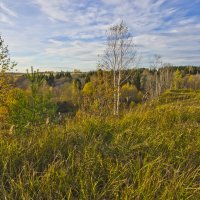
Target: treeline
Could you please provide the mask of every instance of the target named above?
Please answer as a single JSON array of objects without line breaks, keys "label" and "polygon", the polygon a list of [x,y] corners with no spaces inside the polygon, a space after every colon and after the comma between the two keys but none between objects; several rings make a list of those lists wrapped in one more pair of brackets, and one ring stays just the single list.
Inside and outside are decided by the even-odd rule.
[{"label": "treeline", "polygon": [[[145,68],[132,70],[131,72],[127,70],[128,71],[124,73],[130,74],[126,81],[121,85],[120,104],[122,104],[122,107],[126,107],[140,102],[149,100],[159,95],[169,89],[193,89],[195,90],[200,89],[200,67],[171,67],[166,66],[157,70],[155,69],[147,69]],[[110,109],[112,106],[113,95],[112,78],[112,70],[111,72],[100,70],[91,72],[85,74],[84,80],[80,78],[73,80],[73,94],[77,97],[73,99],[79,106],[88,109],[89,104],[96,104],[97,109],[108,107],[105,105],[110,105]]]},{"label": "treeline", "polygon": [[[72,74],[69,72],[62,72],[46,74],[40,74],[38,71],[38,76],[41,76],[46,83],[39,89],[45,94],[50,86],[52,97],[58,105],[58,110],[62,113],[74,112],[80,109],[88,112],[95,113],[95,108],[97,113],[104,112],[113,107],[113,88],[112,81],[113,71],[100,70],[92,71],[86,73]],[[124,74],[128,77],[121,86],[120,97],[121,110],[126,109],[131,107],[138,103],[150,100],[160,95],[168,89],[193,89],[195,90],[200,89],[200,67],[192,66],[165,66],[159,69],[147,68],[143,68],[128,70],[124,71]]]},{"label": "treeline", "polygon": [[70,72],[64,72],[62,71],[55,74],[55,75],[52,73],[51,73],[48,75],[44,75],[44,77],[46,81],[49,86],[55,86],[55,83],[56,79],[67,78],[70,82],[72,79],[72,77]]}]

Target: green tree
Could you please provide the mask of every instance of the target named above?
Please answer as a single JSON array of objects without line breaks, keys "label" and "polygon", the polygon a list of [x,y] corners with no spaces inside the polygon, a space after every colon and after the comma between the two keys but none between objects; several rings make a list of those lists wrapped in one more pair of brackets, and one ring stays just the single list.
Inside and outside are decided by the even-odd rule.
[{"label": "green tree", "polygon": [[45,76],[46,81],[48,85],[53,87],[55,84],[55,78],[53,73],[48,74],[50,75]]},{"label": "green tree", "polygon": [[56,110],[56,105],[51,100],[51,91],[47,94],[43,94],[40,90],[44,80],[45,76],[39,73],[39,70],[35,71],[34,71],[32,67],[31,72],[30,74],[27,70],[27,72],[26,76],[30,82],[31,92],[28,93],[23,91],[18,91],[15,95],[15,101],[10,107],[10,122],[15,125],[16,131],[20,132],[24,132],[27,128],[32,128],[32,127],[36,128],[38,124],[44,124],[48,118],[49,121],[54,115]]},{"label": "green tree", "polygon": [[42,85],[45,79],[45,76],[43,74],[39,73],[39,70],[35,71],[34,71],[33,67],[31,67],[31,71],[30,74],[28,70],[27,69],[27,74],[24,76],[30,81],[31,87],[32,96],[34,97],[38,94],[39,90],[39,89]]},{"label": "green tree", "polygon": [[9,119],[11,123],[15,125],[15,131],[18,133],[23,133],[29,130],[37,128],[38,125],[46,124],[46,122],[51,120],[54,116],[56,111],[56,107],[55,103],[51,101],[51,97],[50,95],[44,96],[38,95],[33,98],[29,93],[22,91],[18,91],[16,94],[15,98],[15,102],[10,106],[10,114]]},{"label": "green tree", "polygon": [[173,89],[180,89],[182,86],[183,80],[182,75],[180,71],[180,70],[177,69],[174,73],[173,78],[173,86],[172,84]]}]

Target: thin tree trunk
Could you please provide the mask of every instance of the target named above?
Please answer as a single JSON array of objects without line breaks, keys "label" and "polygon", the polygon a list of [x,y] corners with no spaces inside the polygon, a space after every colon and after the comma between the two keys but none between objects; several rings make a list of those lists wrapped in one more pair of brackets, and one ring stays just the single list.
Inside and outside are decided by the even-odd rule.
[{"label": "thin tree trunk", "polygon": [[115,41],[114,50],[114,60],[113,75],[114,76],[113,79],[114,95],[114,103],[113,114],[116,115],[116,97],[117,99],[116,92],[116,64],[117,60],[116,51],[116,43]]},{"label": "thin tree trunk", "polygon": [[157,68],[156,70],[156,92],[155,96],[158,96],[158,79]]},{"label": "thin tree trunk", "polygon": [[116,75],[115,68],[113,73],[114,73],[113,77],[114,75],[113,79],[114,93],[114,103],[113,101],[114,105],[113,110],[113,114],[116,115]]},{"label": "thin tree trunk", "polygon": [[117,102],[116,115],[119,115],[119,111],[120,99],[120,89],[121,75],[121,71],[119,70],[118,82],[117,87]]}]

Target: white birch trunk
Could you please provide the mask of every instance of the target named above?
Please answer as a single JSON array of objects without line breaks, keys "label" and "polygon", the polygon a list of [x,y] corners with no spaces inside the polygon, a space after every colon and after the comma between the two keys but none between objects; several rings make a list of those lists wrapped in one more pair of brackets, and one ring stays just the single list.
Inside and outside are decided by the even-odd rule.
[{"label": "white birch trunk", "polygon": [[117,87],[117,102],[116,115],[119,115],[119,111],[120,101],[120,88],[121,76],[121,72],[119,69],[119,73]]},{"label": "white birch trunk", "polygon": [[113,82],[114,92],[113,90],[114,94],[114,101],[113,104],[114,102],[113,107],[114,105],[113,110],[113,114],[116,115],[116,73],[114,68],[114,72],[112,73],[114,73],[113,78]]}]

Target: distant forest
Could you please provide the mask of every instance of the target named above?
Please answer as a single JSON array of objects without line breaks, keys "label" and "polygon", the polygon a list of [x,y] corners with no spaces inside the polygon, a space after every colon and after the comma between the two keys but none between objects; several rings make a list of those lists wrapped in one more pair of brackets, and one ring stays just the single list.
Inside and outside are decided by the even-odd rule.
[{"label": "distant forest", "polygon": [[[40,89],[43,94],[47,93],[49,86],[51,89],[51,93],[52,97],[58,106],[58,111],[62,113],[74,113],[77,109],[91,110],[94,114],[94,104],[96,104],[96,110],[103,112],[108,109],[108,105],[112,105],[112,103],[107,103],[112,101],[112,71],[99,70],[87,72],[82,72],[78,71],[74,72],[63,72],[63,71],[55,73],[51,72],[43,73],[37,72],[32,69],[32,75],[36,74],[44,81]],[[164,66],[158,69],[154,68],[137,68],[125,71],[128,77],[121,87],[120,103],[123,108],[129,108],[135,104],[148,101],[158,96],[167,90],[172,89],[176,90],[179,89],[191,89],[195,90],[200,89],[200,67],[194,66]],[[17,75],[13,74],[12,83],[14,87],[26,90],[30,88],[31,83],[26,74]]]}]

